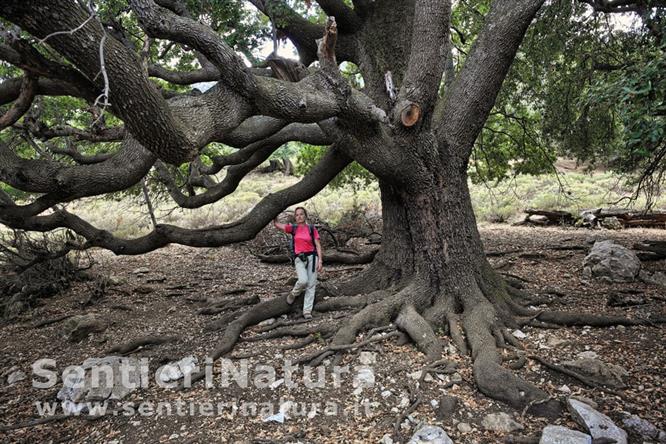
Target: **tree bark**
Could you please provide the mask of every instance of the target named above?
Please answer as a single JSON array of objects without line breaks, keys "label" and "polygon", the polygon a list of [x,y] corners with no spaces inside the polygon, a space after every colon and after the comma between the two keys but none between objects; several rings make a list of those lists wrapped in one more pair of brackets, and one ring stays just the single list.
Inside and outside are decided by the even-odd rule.
[{"label": "tree bark", "polygon": [[[456,162],[444,163],[434,162],[427,153],[434,148],[427,143],[412,149],[411,157],[417,168],[403,168],[402,177],[380,178],[384,226],[382,247],[371,267],[364,273],[339,287],[344,294],[367,293],[382,289],[391,289],[384,298],[360,311],[335,336],[334,343],[341,344],[351,342],[358,331],[396,322],[421,348],[426,349],[428,359],[438,359],[442,347],[433,331],[448,331],[454,343],[463,353],[469,350],[473,358],[475,379],[482,392],[517,408],[530,408],[533,413],[549,416],[557,415],[560,410],[559,403],[550,400],[547,394],[533,385],[513,375],[510,370],[502,367],[498,346],[502,346],[509,327],[516,327],[507,286],[486,260],[471,203],[466,172],[456,167]],[[426,153],[421,157],[414,153]]]}]

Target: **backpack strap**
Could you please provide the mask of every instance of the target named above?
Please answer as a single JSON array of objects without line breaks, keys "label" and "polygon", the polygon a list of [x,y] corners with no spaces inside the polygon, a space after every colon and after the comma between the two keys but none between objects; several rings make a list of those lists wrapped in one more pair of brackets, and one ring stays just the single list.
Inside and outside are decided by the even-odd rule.
[{"label": "backpack strap", "polygon": [[314,252],[312,260],[312,270],[314,273],[315,269],[315,263],[318,257],[316,247],[314,233],[314,225],[310,224],[308,224],[309,231],[311,238],[312,245],[314,249]]},{"label": "backpack strap", "polygon": [[290,252],[290,257],[292,262],[294,261],[295,257],[295,242],[294,240],[296,232],[297,225],[295,224],[290,224],[291,225]]},{"label": "backpack strap", "polygon": [[314,233],[314,225],[310,224],[308,224],[309,231],[313,248],[315,248],[315,253],[316,251],[316,247]]}]

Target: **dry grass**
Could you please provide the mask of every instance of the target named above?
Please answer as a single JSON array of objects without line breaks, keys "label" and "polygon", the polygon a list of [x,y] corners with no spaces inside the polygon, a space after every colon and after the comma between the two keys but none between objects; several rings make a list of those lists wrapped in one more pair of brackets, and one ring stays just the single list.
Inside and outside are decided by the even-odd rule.
[{"label": "dry grass", "polygon": [[[560,175],[522,176],[496,184],[470,184],[472,200],[478,222],[512,222],[521,219],[524,208],[561,209],[577,214],[584,209],[617,206],[616,201],[631,195],[631,189],[626,187],[616,175],[608,172],[598,171],[588,174],[578,171],[563,171]],[[300,179],[276,173],[272,174],[252,174],[241,182],[236,192],[216,203],[197,209],[184,209],[176,207],[172,202],[155,202],[158,222],[189,228],[200,228],[234,221],[246,214],[265,196],[296,183]],[[151,225],[147,209],[142,197],[127,197],[121,200],[113,200],[106,198],[89,198],[70,204],[69,210],[89,221],[95,226],[125,238],[137,237],[151,231]],[[328,187],[311,199],[303,203],[318,218],[334,225],[346,214],[357,209],[371,216],[381,215],[381,206],[377,183],[357,192],[351,187],[334,190]],[[660,197],[657,201],[656,208],[666,207],[666,198]],[[644,204],[644,200],[640,199],[632,205],[640,209]]]}]

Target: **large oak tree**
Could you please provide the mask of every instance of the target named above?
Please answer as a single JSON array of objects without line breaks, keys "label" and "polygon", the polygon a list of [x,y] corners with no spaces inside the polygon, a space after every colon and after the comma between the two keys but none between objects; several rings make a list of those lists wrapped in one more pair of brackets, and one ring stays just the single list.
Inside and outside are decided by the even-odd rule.
[{"label": "large oak tree", "polygon": [[[505,283],[486,261],[470,200],[467,171],[471,153],[526,33],[545,0],[493,0],[463,66],[452,66],[451,0],[353,0],[351,6],[341,0],[316,1],[327,17],[325,24],[306,20],[282,0],[250,0],[254,7],[273,21],[277,34],[294,42],[303,66],[272,56],[264,67],[250,67],[223,37],[231,31],[178,0],[128,0],[118,18],[95,14],[94,6],[75,1],[3,0],[0,13],[6,24],[0,51],[0,59],[22,70],[23,76],[4,79],[0,86],[0,103],[10,105],[0,119],[0,128],[12,127],[45,141],[64,136],[79,142],[121,142],[116,151],[89,156],[77,150],[77,143],[21,156],[6,137],[0,146],[0,181],[33,197],[21,203],[0,189],[0,223],[16,229],[46,231],[65,227],[83,237],[86,243],[68,248],[102,247],[119,254],[142,254],[173,243],[199,247],[214,247],[251,239],[285,208],[314,196],[354,160],[375,175],[380,185],[383,217],[383,244],[373,263],[359,276],[324,289],[334,297],[317,305],[319,310],[356,307],[332,338],[333,345],[347,345],[363,330],[395,322],[433,361],[442,355],[442,345],[434,331],[444,329],[461,352],[472,354],[476,384],[483,393],[521,409],[529,406],[534,413],[552,414],[559,408],[545,392],[502,367],[499,348],[513,341],[507,330],[529,322],[570,325],[603,325],[638,322],[625,319],[527,309],[527,297]],[[196,209],[232,194],[241,179],[289,140],[328,146],[325,156],[296,184],[263,198],[249,214],[230,224],[195,230],[158,224],[152,232],[137,239],[120,239],[57,206],[82,197],[121,191],[138,183],[154,168],[179,206]],[[50,127],[29,115],[34,99],[40,96],[70,96],[82,99],[96,118],[89,130],[67,126]],[[215,359],[230,351],[244,327],[292,310],[281,297],[257,305],[227,326],[219,347],[212,354]],[[194,52],[200,68],[181,72],[155,62],[150,49],[165,53],[175,45]],[[644,15],[665,5],[659,1],[585,0],[591,8],[604,12],[636,11]],[[206,147],[217,141],[238,149],[231,155],[213,156],[210,165],[199,160]],[[354,88],[338,68],[343,61],[357,65],[364,87]],[[187,85],[206,80],[217,83],[203,94],[192,94],[161,85]],[[184,186],[173,176],[173,166],[189,161],[189,175]],[[133,16],[140,27],[129,31],[122,22]],[[226,174],[218,184],[208,178],[225,168]]]}]

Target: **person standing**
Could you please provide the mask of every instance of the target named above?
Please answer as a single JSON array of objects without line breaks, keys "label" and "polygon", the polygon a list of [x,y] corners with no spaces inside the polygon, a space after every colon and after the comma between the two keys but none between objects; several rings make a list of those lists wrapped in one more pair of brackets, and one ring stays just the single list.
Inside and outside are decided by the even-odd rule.
[{"label": "person standing", "polygon": [[294,264],[298,279],[287,297],[287,303],[291,305],[304,289],[305,291],[303,314],[304,318],[308,319],[312,318],[312,311],[314,303],[317,280],[317,273],[323,270],[323,257],[319,234],[315,226],[307,224],[307,211],[302,207],[296,207],[294,215],[296,224],[287,224],[279,223],[276,216],[273,222],[276,228],[292,235],[293,241]]}]

